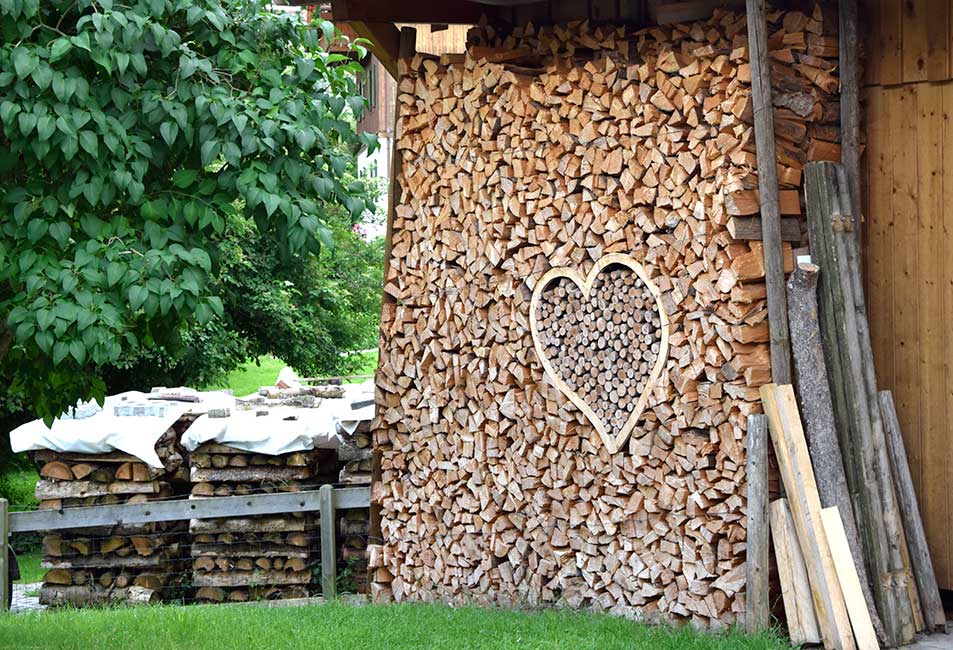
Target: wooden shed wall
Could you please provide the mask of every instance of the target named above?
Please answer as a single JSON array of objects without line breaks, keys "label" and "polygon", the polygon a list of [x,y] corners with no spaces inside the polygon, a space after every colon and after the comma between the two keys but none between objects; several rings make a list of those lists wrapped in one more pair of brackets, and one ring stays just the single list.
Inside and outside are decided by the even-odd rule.
[{"label": "wooden shed wall", "polygon": [[868,67],[866,94],[866,254],[869,310],[879,385],[893,391],[940,587],[953,590],[953,545],[949,532],[953,524],[953,433],[949,424],[953,411],[953,375],[948,333],[953,316],[953,214],[948,206],[953,204],[953,90],[953,46],[950,25],[953,15],[953,1],[880,2],[866,13],[871,20],[867,37]]}]

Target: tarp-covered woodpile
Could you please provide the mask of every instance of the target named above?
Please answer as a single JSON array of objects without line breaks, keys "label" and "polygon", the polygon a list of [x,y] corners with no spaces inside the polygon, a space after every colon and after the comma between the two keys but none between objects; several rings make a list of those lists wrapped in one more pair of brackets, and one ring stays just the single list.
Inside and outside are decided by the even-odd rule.
[{"label": "tarp-covered woodpile", "polygon": [[[382,479],[374,494],[382,509],[383,546],[369,549],[376,597],[530,604],[563,603],[654,619],[688,619],[703,625],[736,622],[745,610],[745,431],[747,415],[760,411],[758,387],[770,380],[768,333],[759,211],[745,14],[719,11],[708,21],[634,31],[579,22],[555,27],[520,26],[504,34],[490,26],[472,31],[466,56],[406,57],[400,61],[396,196],[382,333],[376,446],[381,452]],[[614,335],[648,348],[603,396],[614,406],[589,405],[611,419],[620,408],[635,410],[640,382],[645,389],[644,411],[617,454],[543,367],[530,332],[530,302],[539,281],[551,267],[572,267],[583,277],[607,254],[633,257],[659,292],[659,310],[668,320],[670,349],[659,377],[648,376],[656,318],[640,322],[638,335],[627,321],[585,336],[572,328],[599,328],[599,322],[556,323],[554,308],[542,316],[559,330],[546,339],[570,388],[587,385],[587,373],[603,373],[597,362],[618,352]],[[812,14],[774,12],[769,17],[785,271],[793,270],[793,247],[801,243],[801,169],[806,161],[838,157],[837,22],[818,8]],[[572,344],[573,336],[605,344],[590,357]]]}]

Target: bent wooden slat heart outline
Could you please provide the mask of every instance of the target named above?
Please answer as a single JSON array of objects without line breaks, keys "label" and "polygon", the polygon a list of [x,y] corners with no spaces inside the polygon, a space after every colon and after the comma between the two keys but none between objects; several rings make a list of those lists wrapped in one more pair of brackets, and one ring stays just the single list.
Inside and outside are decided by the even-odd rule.
[{"label": "bent wooden slat heart outline", "polygon": [[[626,441],[642,414],[649,396],[666,364],[668,348],[669,326],[666,314],[662,306],[660,292],[639,263],[628,255],[613,253],[599,259],[585,278],[577,270],[567,267],[553,268],[544,274],[534,287],[530,305],[530,320],[531,334],[536,352],[547,374],[557,388],[578,408],[582,411],[599,434],[608,451],[615,454]],[[583,299],[588,299],[596,279],[605,268],[614,265],[624,266],[632,270],[646,286],[654,298],[660,324],[660,336],[658,356],[647,380],[644,390],[621,430],[613,435],[587,402],[558,375],[546,355],[539,334],[536,314],[541,296],[548,286],[561,279],[568,279],[582,289]]]}]

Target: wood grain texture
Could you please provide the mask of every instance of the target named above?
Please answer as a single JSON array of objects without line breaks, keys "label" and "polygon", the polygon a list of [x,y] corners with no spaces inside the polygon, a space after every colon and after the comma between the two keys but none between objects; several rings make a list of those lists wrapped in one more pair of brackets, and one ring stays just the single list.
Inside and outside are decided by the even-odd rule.
[{"label": "wood grain texture", "polygon": [[770,504],[770,525],[787,625],[788,635],[794,645],[813,644],[820,644],[822,640],[808,575],[788,499],[777,499]]},{"label": "wood grain texture", "polygon": [[763,414],[748,416],[746,447],[746,470],[748,482],[747,505],[746,606],[745,617],[745,627],[749,634],[768,629],[770,624],[769,579],[769,522],[768,503],[769,497],[768,474],[768,437],[767,422]]}]

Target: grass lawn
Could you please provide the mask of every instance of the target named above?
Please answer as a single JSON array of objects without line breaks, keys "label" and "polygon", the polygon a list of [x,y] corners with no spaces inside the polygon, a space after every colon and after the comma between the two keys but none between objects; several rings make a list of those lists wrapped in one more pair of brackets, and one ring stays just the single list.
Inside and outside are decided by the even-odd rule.
[{"label": "grass lawn", "polygon": [[257,364],[253,361],[247,363],[229,374],[226,380],[223,384],[208,386],[207,389],[211,390],[231,388],[235,396],[241,397],[257,392],[260,387],[274,385],[280,371],[286,364],[282,361],[272,356],[261,356]]},{"label": "grass lawn", "polygon": [[32,469],[15,469],[0,476],[0,497],[8,499],[11,511],[23,511],[35,509],[38,503],[34,495],[35,486],[38,479],[36,471]]},{"label": "grass lawn", "polygon": [[42,582],[46,570],[40,568],[41,556],[41,551],[33,551],[28,553],[18,553],[17,556],[18,565],[20,569],[21,577],[17,582],[25,584]]},{"label": "grass lawn", "polygon": [[335,604],[320,606],[285,608],[233,605],[194,607],[158,606],[108,610],[70,610],[21,614],[0,617],[0,648],[41,648],[52,650],[107,648],[114,650],[171,650],[185,648],[192,650],[289,650],[293,649],[348,650],[391,650],[414,649],[437,650],[491,649],[576,650],[590,649],[661,650],[781,650],[791,647],[782,637],[767,634],[750,637],[737,632],[705,634],[688,627],[677,629],[644,626],[616,617],[559,611],[530,613],[428,605],[353,606]]}]

